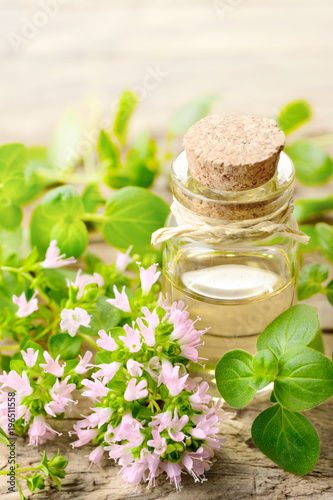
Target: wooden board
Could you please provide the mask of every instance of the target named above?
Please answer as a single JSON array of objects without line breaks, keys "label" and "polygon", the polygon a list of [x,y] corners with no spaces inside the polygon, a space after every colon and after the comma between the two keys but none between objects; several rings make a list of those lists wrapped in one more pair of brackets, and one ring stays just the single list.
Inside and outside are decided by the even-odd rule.
[{"label": "wooden board", "polygon": [[[94,499],[103,500],[156,500],[161,498],[171,500],[181,499],[212,500],[244,500],[264,498],[268,500],[333,500],[332,464],[333,460],[333,445],[332,422],[333,400],[305,413],[315,426],[321,438],[321,453],[319,461],[313,471],[305,477],[299,477],[284,472],[258,451],[252,442],[250,430],[252,421],[267,403],[257,399],[245,409],[231,413],[229,422],[221,425],[221,435],[227,437],[227,441],[217,456],[212,468],[207,474],[207,481],[202,484],[194,483],[191,477],[184,475],[182,479],[183,485],[182,496],[176,493],[175,488],[164,480],[160,480],[157,487],[149,492],[143,487],[139,492],[133,492],[133,488],[126,488],[118,476],[119,469],[112,460],[105,458],[101,468],[95,466],[88,471],[88,459],[84,457],[94,448],[88,445],[83,448],[73,449],[69,445],[75,438],[69,438],[67,433],[80,414],[87,414],[88,405],[76,407],[73,415],[63,422],[55,422],[53,427],[63,434],[60,440],[48,442],[46,449],[49,456],[58,450],[70,459],[67,476],[64,480],[60,496],[55,486],[33,495],[34,500],[71,500],[75,498],[86,500]],[[28,446],[25,438],[20,438],[16,445],[19,461],[26,466],[36,464],[42,452],[42,446],[37,449]],[[17,495],[6,493],[5,477],[0,476],[1,500],[16,500]],[[4,468],[6,464],[6,455],[1,455],[0,468]],[[29,491],[23,490],[28,497]]]}]

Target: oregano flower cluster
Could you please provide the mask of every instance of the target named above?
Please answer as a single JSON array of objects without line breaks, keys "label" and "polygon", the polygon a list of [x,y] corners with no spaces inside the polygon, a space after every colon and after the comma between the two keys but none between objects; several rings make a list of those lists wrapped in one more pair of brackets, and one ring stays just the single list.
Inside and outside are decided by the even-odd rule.
[{"label": "oregano flower cluster", "polygon": [[28,433],[30,445],[39,445],[45,443],[49,439],[53,439],[58,432],[51,427],[50,423],[46,421],[46,417],[56,418],[63,415],[66,409],[70,411],[71,405],[78,402],[73,399],[72,392],[79,386],[80,380],[90,367],[89,363],[92,353],[88,350],[82,360],[67,364],[59,362],[59,356],[54,360],[47,350],[41,355],[42,350],[29,347],[25,350],[21,350],[22,360],[14,360],[11,364],[12,369],[8,373],[4,372],[0,376],[1,387],[0,394],[1,403],[0,410],[0,424],[3,430],[8,433],[8,412],[7,408],[8,392],[2,389],[6,388],[16,392],[17,412],[15,426],[15,431],[19,434]]},{"label": "oregano flower cluster", "polygon": [[[107,334],[103,329],[99,333],[100,338],[96,344],[104,349],[98,352],[96,357],[99,362],[91,378],[81,381],[85,388],[82,395],[93,400],[95,405],[89,415],[75,424],[72,433],[78,439],[72,443],[73,447],[80,447],[91,441],[97,446],[89,455],[90,462],[100,465],[105,452],[121,466],[120,474],[126,483],[135,485],[145,481],[149,487],[155,484],[155,478],[164,472],[178,490],[181,486],[181,473],[190,473],[196,481],[205,481],[204,474],[210,467],[214,451],[220,448],[222,439],[218,437],[219,423],[226,418],[220,402],[211,405],[211,396],[207,393],[209,386],[199,378],[190,378],[188,371],[188,361],[198,362],[198,349],[202,346],[201,338],[205,331],[196,329],[183,302],[174,303],[170,306],[160,298],[153,310],[143,306],[141,315],[131,326],[126,325]],[[141,270],[148,288],[154,281],[155,266],[146,271]],[[124,308],[125,296],[116,298],[119,307]]]}]

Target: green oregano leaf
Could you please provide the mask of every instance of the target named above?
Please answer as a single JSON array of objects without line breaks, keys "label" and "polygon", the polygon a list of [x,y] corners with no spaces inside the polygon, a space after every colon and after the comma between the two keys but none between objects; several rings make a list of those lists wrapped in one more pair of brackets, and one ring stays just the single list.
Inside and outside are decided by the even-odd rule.
[{"label": "green oregano leaf", "polygon": [[324,198],[302,199],[296,200],[295,205],[294,214],[298,222],[304,222],[318,217],[323,215],[328,211],[333,210],[333,195],[330,195]]},{"label": "green oregano leaf", "polygon": [[257,344],[257,350],[269,349],[277,358],[281,357],[283,353],[296,346],[305,346],[309,344],[319,330],[320,326],[318,316],[316,309],[308,305],[303,304],[293,306],[279,316],[267,326],[258,339]]},{"label": "green oregano leaf", "polygon": [[84,252],[88,244],[88,231],[84,222],[78,218],[68,217],[56,223],[53,227],[51,233],[51,240],[57,240],[57,245],[59,248],[62,255],[64,253],[68,258],[72,256],[76,258],[80,257]]},{"label": "green oregano leaf", "polygon": [[254,357],[252,362],[252,366],[255,372],[255,377],[250,383],[251,387],[257,390],[259,390],[265,387],[273,381],[278,371],[277,359],[271,351],[267,349],[258,352]]},{"label": "green oregano leaf", "polygon": [[286,148],[286,152],[292,160],[295,166],[297,179],[306,185],[310,186],[324,184],[329,180],[333,173],[333,161],[322,148],[308,141],[301,140],[294,143],[290,146]]},{"label": "green oregano leaf", "polygon": [[324,354],[325,354],[325,349],[323,335],[321,331],[319,329],[317,333],[315,336],[312,340],[307,346],[308,347]]},{"label": "green oregano leaf", "polygon": [[34,210],[31,217],[30,224],[30,237],[31,245],[37,248],[41,255],[45,255],[47,249],[51,240],[51,231],[55,221],[45,215],[42,205],[37,205]]},{"label": "green oregano leaf", "polygon": [[0,443],[11,446],[11,443],[7,435],[1,427],[0,428]]},{"label": "green oregano leaf", "polygon": [[116,136],[121,144],[125,144],[126,140],[129,122],[132,115],[136,107],[138,101],[137,97],[133,92],[129,91],[125,91],[121,96],[118,110],[116,116],[114,124],[113,131]]},{"label": "green oregano leaf", "polygon": [[309,409],[319,405],[328,399],[333,396],[333,364],[331,360],[321,353],[310,348],[306,347],[294,347],[283,354],[278,363],[278,367],[279,371],[274,383],[274,393],[277,400],[283,407],[293,411],[297,411]]},{"label": "green oregano leaf", "polygon": [[87,185],[81,197],[84,205],[85,211],[89,213],[93,213],[99,206],[104,205],[105,201],[105,200],[101,195],[97,183],[93,183]]},{"label": "green oregano leaf", "polygon": [[8,200],[0,203],[0,227],[8,231],[16,231],[19,227],[21,223],[23,215],[21,208],[17,205]]},{"label": "green oregano leaf", "polygon": [[333,264],[333,228],[329,224],[323,223],[319,223],[315,225],[318,236],[319,243],[321,250],[327,259]]},{"label": "green oregano leaf", "polygon": [[311,471],[315,465],[319,457],[320,447],[319,437],[315,429],[305,416],[297,412],[292,412],[287,410],[277,404],[261,412],[252,424],[252,438],[255,444],[260,450],[264,454],[284,470],[291,473],[299,475],[304,475]]},{"label": "green oregano leaf", "polygon": [[108,133],[101,129],[99,137],[97,148],[100,162],[105,162],[107,168],[112,170],[117,168],[120,164],[120,153],[118,148],[113,143]]},{"label": "green oregano leaf", "polygon": [[333,305],[333,280],[331,280],[328,285],[327,285],[325,290],[326,296],[331,305]]},{"label": "green oregano leaf", "polygon": [[281,110],[277,120],[280,127],[283,132],[287,135],[298,128],[305,123],[311,119],[312,114],[311,110],[311,106],[306,101],[302,100],[298,100],[288,104]]},{"label": "green oregano leaf", "polygon": [[111,305],[106,301],[108,297],[104,296],[99,296],[96,302],[96,307],[94,311],[92,311],[92,317],[90,323],[90,328],[84,327],[80,327],[80,331],[84,332],[85,334],[92,335],[97,335],[99,330],[103,329],[107,332],[118,324],[121,318],[119,309],[118,309]]},{"label": "green oregano leaf", "polygon": [[156,230],[164,226],[165,221],[169,211],[169,207],[162,199],[150,192],[142,188],[134,187],[125,187],[117,192],[108,200],[105,212],[105,216],[108,220],[104,223],[103,230],[104,237],[109,244],[121,249],[126,249],[132,244],[134,251],[142,250],[150,246],[151,234]]},{"label": "green oregano leaf", "polygon": [[32,493],[37,489],[43,490],[45,487],[45,482],[43,477],[42,474],[38,474],[36,470],[34,473],[27,477],[27,484],[29,489]]},{"label": "green oregano leaf", "polygon": [[320,291],[322,287],[322,283],[328,278],[329,269],[327,265],[323,264],[315,263],[317,264],[309,265],[305,266],[301,271],[299,278],[298,293],[298,300],[304,300],[312,296]]},{"label": "green oregano leaf", "polygon": [[60,333],[54,335],[50,337],[48,345],[51,354],[55,359],[59,354],[61,359],[68,360],[72,359],[78,356],[82,342],[82,338],[76,336],[72,337],[67,333]]},{"label": "green oregano leaf", "polygon": [[51,219],[59,220],[67,216],[77,217],[84,213],[84,206],[81,198],[74,187],[66,185],[54,189],[48,192],[45,196],[42,203],[44,214]]},{"label": "green oregano leaf", "polygon": [[253,357],[245,351],[236,349],[228,352],[220,359],[216,366],[215,374],[217,387],[224,400],[231,406],[236,408],[240,408],[247,405],[250,402],[257,391],[251,384],[255,383],[256,377],[252,364],[253,362]]}]

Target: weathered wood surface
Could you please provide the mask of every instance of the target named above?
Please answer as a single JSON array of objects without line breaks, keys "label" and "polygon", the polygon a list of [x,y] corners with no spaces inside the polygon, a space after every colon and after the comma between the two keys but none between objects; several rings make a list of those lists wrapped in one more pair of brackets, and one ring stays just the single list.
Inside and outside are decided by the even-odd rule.
[{"label": "weathered wood surface", "polygon": [[[28,144],[47,144],[55,123],[64,107],[81,106],[83,96],[93,93],[100,99],[106,111],[110,109],[119,92],[125,88],[142,88],[148,71],[159,69],[164,75],[144,93],[132,127],[134,133],[146,125],[158,137],[163,137],[166,121],[176,109],[186,101],[204,93],[219,94],[222,99],[216,110],[271,115],[289,100],[304,97],[312,103],[315,113],[312,123],[304,127],[304,133],[310,135],[332,132],[333,40],[332,33],[333,5],[331,0],[270,0],[182,0],[140,0],[99,0],[73,0],[59,4],[59,12],[55,15],[15,52],[9,42],[8,33],[20,35],[27,18],[30,22],[40,7],[39,1],[12,0],[2,5],[0,49],[2,64],[0,94],[1,105],[0,143],[22,141]],[[251,421],[264,406],[257,401],[246,409],[236,413],[235,418],[223,426],[222,432],[228,439],[203,485],[194,485],[192,479],[184,476],[182,498],[204,500],[241,500],[265,498],[269,500],[298,499],[331,500],[333,496],[333,443],[332,422],[333,400],[307,413],[319,432],[322,443],[320,460],[312,473],[303,478],[284,473],[254,447],[250,437]],[[95,498],[101,500],[179,498],[173,487],[162,481],[155,490],[136,493],[124,488],[117,477],[118,468],[110,461],[105,461],[102,468],[94,468],[88,472],[86,457],[91,448],[70,449],[68,433],[76,417],[88,410],[76,407],[74,416],[54,426],[64,434],[61,439],[47,444],[46,449],[49,455],[58,449],[70,458],[70,464],[61,494],[53,487],[35,495],[36,500],[59,498],[66,500]],[[19,439],[17,447],[20,464],[37,464],[42,450],[29,447],[24,439]],[[327,331],[333,328],[333,314],[324,297],[316,297],[310,300],[319,310],[322,325]],[[111,260],[112,253],[109,248],[96,241],[90,248]],[[7,495],[4,478],[0,477],[0,498],[14,500],[18,495]],[[6,466],[6,452],[1,448],[0,468]],[[167,197],[166,186],[159,183],[155,190]],[[332,192],[332,184],[323,188],[320,193]],[[333,335],[326,335],[327,345],[332,346]],[[319,192],[309,189],[307,195],[316,196]],[[305,196],[305,190],[298,187],[298,195]]]},{"label": "weathered wood surface", "polygon": [[[227,441],[216,457],[216,461],[207,475],[207,481],[202,484],[194,484],[192,478],[184,475],[182,481],[184,486],[181,497],[176,492],[173,486],[161,479],[155,489],[148,491],[144,488],[135,493],[132,488],[125,488],[117,475],[119,469],[112,460],[105,459],[101,468],[95,466],[88,472],[88,459],[83,457],[93,450],[91,446],[72,450],[69,443],[75,439],[68,437],[67,432],[81,413],[86,413],[88,407],[75,408],[74,414],[63,422],[56,422],[54,428],[63,434],[60,440],[51,442],[46,446],[47,454],[56,453],[58,449],[70,459],[67,476],[64,480],[61,495],[54,486],[33,496],[37,500],[52,500],[58,498],[63,500],[82,499],[115,500],[132,499],[155,500],[163,498],[170,500],[182,499],[213,500],[243,500],[265,498],[269,500],[284,500],[288,499],[301,500],[333,500],[332,464],[333,460],[333,442],[332,423],[333,401],[305,413],[315,426],[321,438],[321,453],[319,461],[313,471],[305,477],[298,477],[284,472],[259,452],[253,444],[250,431],[251,423],[267,403],[257,400],[245,409],[231,414],[231,419],[221,427],[221,434],[227,437]],[[16,449],[20,463],[26,466],[36,464],[43,448],[35,449],[28,446],[26,441],[22,438],[17,442]],[[5,479],[0,476],[1,500],[13,500],[17,498],[13,493],[6,494]],[[5,465],[6,457],[2,456],[0,463],[1,470]]]}]

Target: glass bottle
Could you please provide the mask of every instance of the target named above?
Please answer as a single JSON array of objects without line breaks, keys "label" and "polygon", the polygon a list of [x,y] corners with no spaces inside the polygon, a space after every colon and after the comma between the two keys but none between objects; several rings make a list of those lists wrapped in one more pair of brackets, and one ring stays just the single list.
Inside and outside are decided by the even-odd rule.
[{"label": "glass bottle", "polygon": [[[198,316],[202,319],[196,326],[201,329],[210,328],[203,338],[205,342],[199,355],[205,358],[206,372],[210,370],[212,375],[216,363],[227,350],[238,348],[254,353],[257,337],[271,321],[293,304],[295,298],[298,270],[298,243],[283,234],[274,234],[264,239],[245,234],[234,242],[216,241],[209,243],[193,237],[173,237],[163,244],[163,282],[164,292],[170,301],[183,301],[188,307],[193,320]],[[237,221],[249,218],[248,213],[253,218],[274,213],[287,204],[292,204],[295,175],[293,163],[285,153],[281,152],[275,175],[266,183],[256,188],[243,191],[220,191],[203,185],[190,174],[185,150],[173,162],[171,174],[171,187],[174,198],[181,206],[198,215],[210,213],[214,220],[222,218],[224,213],[233,213]],[[290,212],[284,224],[296,230],[298,224]],[[168,221],[168,227],[177,227],[176,219],[172,214]]]}]

